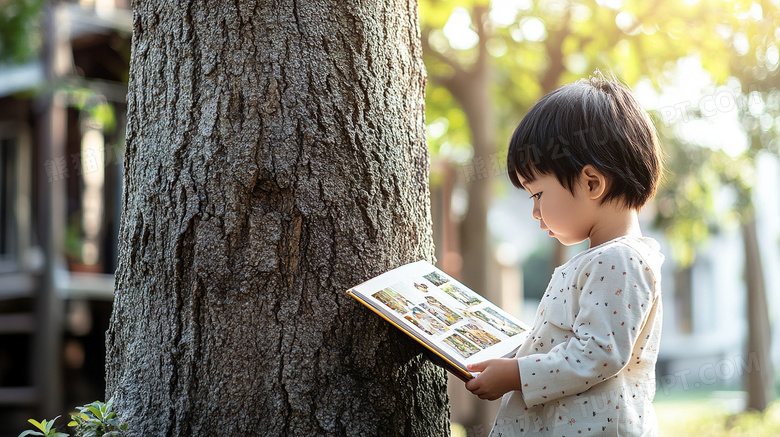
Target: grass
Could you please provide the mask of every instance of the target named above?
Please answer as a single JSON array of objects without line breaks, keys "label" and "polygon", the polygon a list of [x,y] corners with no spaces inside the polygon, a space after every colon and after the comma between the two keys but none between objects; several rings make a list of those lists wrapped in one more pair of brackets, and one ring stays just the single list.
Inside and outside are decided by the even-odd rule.
[{"label": "grass", "polygon": [[705,436],[710,437],[759,437],[780,436],[780,400],[774,401],[763,413],[755,412],[737,412],[743,402],[731,392],[712,392],[705,396],[677,396],[655,401],[655,408],[659,423],[661,437]]},{"label": "grass", "polygon": [[[655,409],[660,429],[659,437],[688,437],[692,436],[709,437],[780,437],[780,399],[774,401],[763,413],[753,412],[740,412],[744,404],[743,393],[738,392],[720,391],[698,392],[693,391],[685,393],[679,393],[669,396],[656,396]],[[466,437],[487,435],[487,431],[470,433],[461,425],[452,423],[452,437]]]}]

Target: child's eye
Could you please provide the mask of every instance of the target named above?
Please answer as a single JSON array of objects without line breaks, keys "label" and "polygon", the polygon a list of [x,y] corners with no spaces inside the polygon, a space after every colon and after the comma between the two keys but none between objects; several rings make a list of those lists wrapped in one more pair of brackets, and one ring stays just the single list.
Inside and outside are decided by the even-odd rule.
[{"label": "child's eye", "polygon": [[542,193],[541,191],[530,196],[530,198],[535,198],[537,201],[541,199]]}]

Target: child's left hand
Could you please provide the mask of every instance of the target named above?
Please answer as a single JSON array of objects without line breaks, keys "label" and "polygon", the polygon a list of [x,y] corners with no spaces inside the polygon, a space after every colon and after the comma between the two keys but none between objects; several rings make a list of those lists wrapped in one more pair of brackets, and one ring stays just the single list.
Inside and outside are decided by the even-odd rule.
[{"label": "child's left hand", "polygon": [[501,397],[510,390],[521,390],[520,372],[519,374],[518,363],[516,359],[493,359],[482,362],[468,365],[467,368],[470,372],[482,372],[474,378],[466,383],[466,388],[481,399],[491,400],[495,400]]}]

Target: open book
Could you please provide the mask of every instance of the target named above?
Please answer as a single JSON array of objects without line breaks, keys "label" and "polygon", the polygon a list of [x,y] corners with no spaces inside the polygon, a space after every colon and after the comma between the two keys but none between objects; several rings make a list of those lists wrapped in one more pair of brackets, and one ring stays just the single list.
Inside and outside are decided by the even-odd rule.
[{"label": "open book", "polygon": [[412,337],[441,359],[436,361],[465,382],[474,376],[466,369],[466,365],[490,359],[511,356],[524,340],[530,327],[512,316],[426,261],[417,261],[394,269],[349,289],[347,293]]}]

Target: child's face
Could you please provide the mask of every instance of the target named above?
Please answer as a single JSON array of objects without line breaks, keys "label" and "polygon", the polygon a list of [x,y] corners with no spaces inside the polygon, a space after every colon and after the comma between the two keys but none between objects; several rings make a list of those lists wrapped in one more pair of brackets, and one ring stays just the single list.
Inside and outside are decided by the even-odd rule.
[{"label": "child's face", "polygon": [[540,221],[541,230],[546,230],[550,236],[555,238],[565,245],[572,245],[583,241],[588,238],[593,224],[590,206],[585,190],[578,182],[575,186],[574,194],[560,183],[555,176],[551,175],[538,175],[534,181],[528,182],[519,177],[524,188],[530,193],[534,203],[532,213],[533,217]]}]

